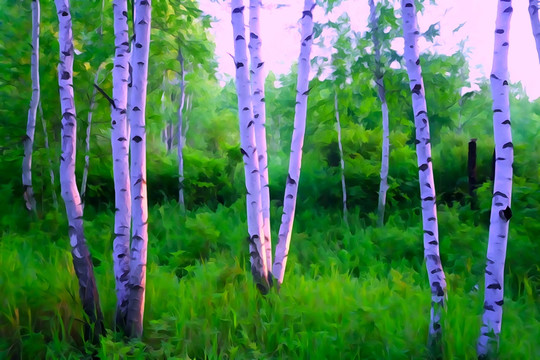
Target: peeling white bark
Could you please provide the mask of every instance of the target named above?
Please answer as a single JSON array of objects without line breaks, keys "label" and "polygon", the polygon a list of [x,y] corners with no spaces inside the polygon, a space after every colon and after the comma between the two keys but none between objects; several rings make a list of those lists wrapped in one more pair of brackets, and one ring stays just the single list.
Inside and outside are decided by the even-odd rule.
[{"label": "peeling white bark", "polygon": [[540,63],[540,29],[539,6],[539,0],[529,0],[529,4],[528,11],[529,11],[532,30],[536,45],[539,61]]},{"label": "peeling white bark", "polygon": [[31,65],[32,95],[28,115],[26,133],[23,143],[24,145],[24,155],[22,165],[22,180],[25,202],[26,206],[29,211],[36,211],[36,204],[34,196],[32,181],[32,158],[36,119],[38,105],[40,101],[39,57],[40,16],[40,4],[39,0],[34,0],[31,2],[32,14],[32,42]]},{"label": "peeling white bark", "polygon": [[113,72],[113,97],[114,105],[111,110],[111,141],[113,161],[113,172],[115,192],[115,208],[113,254],[113,260],[117,301],[115,318],[116,328],[125,329],[126,325],[129,296],[130,246],[131,212],[131,197],[129,159],[129,136],[127,130],[127,113],[129,62],[130,52],[129,45],[127,0],[113,0],[113,7],[115,46],[115,54]]},{"label": "peeling white bark", "polygon": [[272,247],[270,225],[270,202],[267,152],[266,129],[265,125],[266,121],[265,93],[264,86],[264,63],[261,57],[261,48],[262,44],[260,30],[260,8],[262,5],[260,0],[250,0],[249,26],[250,30],[250,39],[249,44],[251,72],[251,96],[255,126],[255,134],[258,157],[258,161],[260,177],[261,195],[261,204],[263,220],[263,229],[266,257],[266,262],[269,267],[272,262]]},{"label": "peeling white bark", "polygon": [[477,346],[478,356],[485,356],[492,355],[497,351],[502,318],[502,306],[504,302],[504,269],[508,235],[509,221],[512,215],[511,211],[513,148],[511,129],[509,94],[508,57],[510,22],[513,10],[511,0],[498,0],[492,71],[490,79],[493,103],[493,120],[495,147],[495,174],[489,233],[489,237],[485,275],[485,297],[481,331]]},{"label": "peeling white bark", "polygon": [[58,69],[58,73],[62,118],[62,153],[60,161],[60,179],[62,196],[64,200],[69,224],[69,235],[75,272],[79,281],[79,292],[84,310],[92,325],[86,328],[93,340],[97,340],[98,335],[103,334],[102,316],[96,284],[93,271],[93,266],[84,235],[82,218],[83,212],[75,177],[76,142],[77,124],[73,90],[73,66],[74,52],[72,34],[72,25],[69,4],[69,0],[55,0],[59,23],[59,36],[60,58]]},{"label": "peeling white bark", "polygon": [[147,83],[151,17],[151,0],[135,0],[135,27],[134,32],[135,36],[131,62],[133,67],[132,73],[133,87],[131,91],[130,105],[131,151],[131,180],[132,212],[132,233],[129,284],[130,291],[127,320],[127,333],[133,337],[141,337],[143,330],[143,320],[145,299],[148,234],[148,217],[146,171],[146,131],[145,118]]},{"label": "peeling white bark", "polygon": [[232,12],[231,19],[233,28],[236,74],[236,84],[238,99],[240,129],[241,151],[243,156],[245,173],[247,214],[251,268],[254,279],[262,293],[268,292],[268,267],[266,259],[261,201],[261,190],[257,149],[255,135],[255,124],[253,118],[251,104],[249,75],[244,23],[244,8],[242,0],[231,0]]},{"label": "peeling white bark", "polygon": [[410,86],[416,132],[416,148],[419,171],[420,194],[422,203],[422,212],[424,236],[424,253],[431,290],[432,303],[429,330],[429,345],[436,345],[441,336],[441,314],[445,305],[446,293],[446,285],[445,276],[440,259],[435,187],[434,183],[431,156],[430,135],[423,81],[417,44],[419,33],[416,16],[416,8],[413,0],[401,0],[403,31],[405,45],[404,54]]},{"label": "peeling white bark", "polygon": [[347,208],[347,197],[345,177],[345,167],[343,151],[342,143],[341,138],[341,127],[339,113],[337,92],[335,92],[334,105],[335,115],[336,121],[336,125],[338,140],[338,145],[340,156],[341,175],[342,193],[343,215],[344,222],[348,225],[347,214],[348,213]]},{"label": "peeling white bark", "polygon": [[307,108],[307,104],[309,89],[310,56],[313,39],[313,16],[312,11],[315,5],[315,0],[305,0],[303,12],[301,20],[301,41],[300,54],[298,64],[297,88],[294,124],[294,128],[292,136],[291,149],[289,164],[289,170],[286,184],[281,223],[273,268],[273,276],[278,280],[278,288],[283,282],[295,213],[297,192],[300,173],[303,146],[306,122]]},{"label": "peeling white bark", "polygon": [[383,226],[386,202],[386,198],[388,187],[389,155],[389,128],[388,109],[385,96],[384,77],[384,73],[381,68],[379,34],[378,17],[376,13],[376,7],[373,0],[369,0],[370,12],[370,25],[372,33],[372,37],[374,48],[374,54],[376,66],[375,73],[375,80],[377,87],[379,100],[381,101],[383,137],[382,148],[379,196],[378,201],[378,226]]}]

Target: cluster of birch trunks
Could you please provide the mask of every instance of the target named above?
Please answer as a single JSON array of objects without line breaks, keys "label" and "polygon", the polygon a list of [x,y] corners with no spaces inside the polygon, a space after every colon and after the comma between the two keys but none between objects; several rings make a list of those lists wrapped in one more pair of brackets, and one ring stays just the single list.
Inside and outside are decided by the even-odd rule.
[{"label": "cluster of birch trunks", "polygon": [[[148,235],[148,219],[146,179],[146,138],[145,115],[151,21],[151,0],[136,0],[132,8],[133,26],[129,35],[127,0],[113,0],[115,42],[112,97],[108,97],[111,107],[111,142],[114,168],[115,208],[113,253],[117,300],[115,327],[134,337],[142,336],[146,278],[146,262]],[[265,122],[264,62],[261,56],[262,38],[259,19],[262,5],[260,0],[250,0],[249,7],[245,7],[242,0],[231,0],[231,4],[241,149],[245,170],[247,222],[251,268],[255,282],[262,293],[267,293],[274,284],[278,289],[283,284],[296,206],[306,122],[315,0],[305,0],[300,20],[301,35],[294,121],[288,174],[286,180],[282,214],[275,254],[273,258],[270,223],[270,203]],[[485,296],[483,322],[477,348],[479,356],[486,356],[494,351],[501,329],[505,258],[509,221],[512,215],[511,204],[513,150],[509,104],[508,59],[510,21],[512,10],[511,0],[498,0],[491,80],[495,145],[495,174],[485,278]],[[82,304],[88,318],[87,337],[96,340],[105,332],[91,258],[83,231],[83,207],[75,177],[76,139],[77,120],[73,91],[73,71],[74,51],[69,0],[55,0],[59,23],[58,39],[60,47],[58,75],[62,117],[62,152],[60,166],[61,193],[66,207],[74,268],[78,279]],[[424,253],[432,297],[429,330],[429,345],[436,346],[441,338],[441,323],[447,295],[445,276],[439,254],[439,241],[436,202],[428,116],[418,46],[419,31],[414,0],[401,0],[405,64],[408,72],[414,117],[424,239]],[[28,117],[22,172],[25,202],[29,210],[35,210],[31,172],[31,164],[36,114],[40,100],[39,75],[39,43],[40,13],[39,0],[32,0],[32,96]],[[382,108],[383,140],[378,213],[379,224],[383,225],[387,183],[389,151],[388,110],[384,85],[384,67],[381,61],[377,7],[374,0],[369,0],[370,12],[369,16],[376,67],[374,78]],[[183,171],[182,148],[185,141],[185,132],[182,128],[182,113],[184,106],[184,85],[183,56],[179,53],[182,74],[179,107],[178,147],[180,182],[179,199],[183,205]],[[540,26],[537,1],[530,0],[528,10],[540,60]],[[343,154],[340,143],[344,218],[347,212]],[[340,137],[337,94],[334,99],[338,133]],[[248,36],[244,16],[249,9]],[[168,134],[175,133],[169,123]]]}]

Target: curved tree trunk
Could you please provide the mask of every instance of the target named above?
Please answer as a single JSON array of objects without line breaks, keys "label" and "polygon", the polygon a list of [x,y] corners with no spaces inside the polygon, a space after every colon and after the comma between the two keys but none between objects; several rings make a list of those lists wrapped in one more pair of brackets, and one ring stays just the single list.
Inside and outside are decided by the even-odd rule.
[{"label": "curved tree trunk", "polygon": [[283,211],[279,233],[279,239],[276,249],[275,260],[273,266],[273,274],[277,279],[279,287],[283,282],[295,213],[297,192],[300,173],[303,146],[306,122],[307,108],[307,103],[309,91],[310,56],[313,37],[313,16],[312,11],[315,5],[315,0],[304,0],[304,8],[301,20],[301,41],[300,54],[298,64],[298,70],[294,127],[292,136],[291,149],[289,164],[289,170],[286,183],[285,194],[283,205]]},{"label": "curved tree trunk", "polygon": [[127,0],[114,0],[113,7],[115,42],[115,54],[113,72],[113,97],[114,105],[111,110],[111,141],[113,161],[113,169],[115,193],[115,214],[114,225],[113,258],[115,280],[117,300],[115,320],[116,328],[125,330],[126,326],[129,297],[130,245],[131,211],[131,198],[129,160],[129,136],[127,132],[127,102],[128,98],[129,56],[128,18],[127,13]]},{"label": "curved tree trunk", "polygon": [[257,150],[256,145],[255,132],[251,104],[249,75],[243,14],[244,8],[242,0],[232,0],[232,13],[231,18],[233,27],[236,73],[236,86],[237,90],[240,128],[241,151],[243,155],[245,173],[247,214],[251,268],[252,273],[257,286],[262,293],[266,293],[269,287],[268,278],[268,267],[266,259],[261,202],[261,190]]},{"label": "curved tree trunk", "polygon": [[403,32],[405,43],[404,57],[409,78],[416,132],[416,148],[419,171],[420,194],[422,203],[422,212],[424,236],[424,253],[431,290],[432,304],[429,329],[429,345],[434,348],[439,342],[441,335],[441,319],[442,311],[445,305],[446,291],[446,285],[445,276],[440,259],[435,187],[434,182],[431,155],[429,124],[417,42],[419,33],[417,24],[415,4],[413,0],[402,0],[401,4],[402,8]]},{"label": "curved tree trunk", "polygon": [[130,290],[127,320],[127,333],[132,337],[142,337],[146,281],[146,269],[148,238],[148,220],[146,170],[146,132],[145,117],[148,63],[150,39],[151,9],[151,0],[135,0],[135,11],[134,46],[131,60],[133,65],[132,76],[133,85],[130,102],[131,110],[130,114],[131,142],[131,184],[132,206],[132,235],[129,286]]},{"label": "curved tree trunk", "polygon": [[269,268],[272,263],[272,248],[270,222],[270,201],[267,152],[266,129],[265,125],[266,121],[265,94],[264,85],[264,63],[261,57],[261,48],[262,44],[260,30],[260,8],[262,5],[260,0],[250,0],[249,26],[250,30],[250,40],[249,44],[251,72],[251,96],[255,126],[255,133],[258,156],[261,192],[261,204],[263,220],[263,230],[266,255],[266,262]]},{"label": "curved tree trunk", "polygon": [[386,93],[384,85],[384,73],[381,68],[378,18],[376,11],[376,7],[373,0],[369,0],[370,12],[370,25],[372,32],[372,38],[373,42],[376,67],[375,72],[375,81],[377,86],[379,99],[381,103],[383,136],[381,162],[380,183],[378,203],[378,226],[384,226],[384,220],[386,201],[388,186],[389,156],[389,129],[388,108],[385,95]]},{"label": "curved tree trunk", "polygon": [[495,175],[489,232],[489,237],[485,275],[485,293],[484,312],[482,320],[481,334],[478,343],[477,349],[479,357],[493,355],[497,350],[502,318],[502,310],[504,291],[504,270],[509,224],[512,213],[511,209],[513,149],[511,130],[508,73],[508,55],[510,22],[512,11],[512,2],[507,0],[498,0],[493,61],[491,77],[490,76],[493,102],[493,120],[495,147]]},{"label": "curved tree trunk", "polygon": [[336,125],[338,140],[338,145],[340,156],[341,175],[342,191],[343,216],[344,222],[348,227],[347,212],[348,214],[347,207],[347,198],[345,176],[345,167],[343,151],[342,143],[341,138],[341,127],[339,114],[338,103],[338,99],[337,92],[335,92],[334,105],[335,115],[336,121]]},{"label": "curved tree trunk", "polygon": [[178,158],[179,182],[179,204],[182,212],[185,214],[186,208],[185,209],[184,188],[184,168],[183,149],[185,145],[185,132],[188,126],[184,127],[183,120],[183,113],[185,102],[185,76],[184,59],[181,51],[179,48],[178,54],[178,58],[180,65],[181,70],[180,93],[178,113],[178,146],[177,150]]},{"label": "curved tree trunk", "polygon": [[536,45],[539,61],[540,63],[540,29],[539,6],[539,0],[529,0],[529,4],[528,11],[529,11],[532,30]]},{"label": "curved tree trunk", "polygon": [[32,43],[31,66],[32,94],[28,116],[26,132],[24,139],[24,154],[22,166],[22,180],[25,202],[26,206],[29,211],[36,211],[36,204],[34,196],[32,181],[32,173],[31,169],[33,148],[36,120],[37,109],[40,101],[39,57],[40,16],[40,4],[39,0],[33,0],[31,4],[32,12]]},{"label": "curved tree trunk", "polygon": [[60,179],[62,196],[64,200],[68,219],[70,244],[72,248],[73,265],[79,282],[79,292],[84,310],[90,323],[85,325],[85,337],[97,342],[99,335],[104,334],[103,319],[100,306],[98,293],[94,276],[92,260],[84,237],[82,216],[83,212],[80,197],[75,178],[76,141],[77,122],[73,91],[73,65],[74,51],[72,35],[72,25],[69,4],[69,0],[55,0],[60,25],[59,30],[60,60],[58,67],[58,74],[62,115],[62,152],[60,164]]}]

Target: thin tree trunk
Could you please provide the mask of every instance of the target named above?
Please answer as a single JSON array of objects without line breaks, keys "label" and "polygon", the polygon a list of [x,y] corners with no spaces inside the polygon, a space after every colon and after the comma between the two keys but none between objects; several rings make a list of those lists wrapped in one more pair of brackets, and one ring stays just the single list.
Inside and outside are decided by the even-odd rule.
[{"label": "thin tree trunk", "polygon": [[384,219],[386,202],[386,198],[388,187],[389,157],[389,128],[388,109],[385,94],[386,93],[384,85],[384,73],[381,68],[379,34],[378,17],[376,13],[376,7],[373,0],[369,0],[370,12],[370,20],[376,67],[374,75],[378,91],[378,96],[381,103],[383,136],[381,162],[380,183],[378,203],[378,226],[380,227],[384,225]]},{"label": "thin tree trunk", "polygon": [[477,148],[476,143],[477,139],[471,139],[468,145],[468,170],[469,190],[469,194],[474,200],[474,192],[476,188],[477,184]]},{"label": "thin tree trunk", "polygon": [[130,248],[131,212],[131,199],[129,157],[129,138],[127,124],[127,113],[129,62],[130,51],[129,47],[127,5],[127,0],[114,0],[113,7],[115,42],[115,54],[113,72],[113,97],[114,105],[111,110],[111,141],[113,161],[113,170],[115,193],[115,214],[114,225],[113,258],[116,294],[117,298],[115,321],[115,328],[126,331],[126,327],[129,296]]},{"label": "thin tree trunk", "polygon": [[[90,99],[90,103],[89,110],[87,118],[87,123],[85,143],[85,164],[83,172],[81,187],[81,196],[83,211],[85,205],[86,195],[86,191],[88,175],[89,171],[90,153],[90,141],[91,131],[93,112],[96,104],[95,100],[97,89],[94,85],[92,95]],[[99,74],[101,70],[101,64],[97,69],[94,80],[94,84],[98,83]]]},{"label": "thin tree trunk", "polygon": [[249,74],[243,14],[244,8],[242,0],[232,0],[232,13],[231,18],[233,29],[236,72],[236,84],[238,99],[240,129],[241,151],[243,155],[246,187],[246,199],[251,269],[256,285],[263,294],[267,292],[269,287],[268,270],[266,259],[261,201],[261,189],[257,149],[256,146],[255,129],[251,106]]},{"label": "thin tree trunk", "polygon": [[496,158],[494,188],[490,220],[489,237],[485,275],[485,291],[484,312],[482,320],[481,334],[478,341],[477,349],[479,357],[484,357],[496,354],[498,346],[502,317],[502,307],[504,300],[504,269],[508,235],[509,221],[512,215],[511,204],[513,167],[513,147],[511,130],[508,73],[508,56],[510,23],[512,11],[512,2],[507,0],[498,0],[492,71],[490,78],[493,102],[493,122]]},{"label": "thin tree trunk", "polygon": [[532,30],[536,45],[539,61],[540,63],[540,29],[539,6],[539,0],[529,0],[529,4],[528,11],[529,11]]},{"label": "thin tree trunk", "polygon": [[36,202],[34,196],[32,181],[32,158],[36,119],[38,105],[40,101],[39,57],[40,16],[40,4],[39,0],[34,0],[31,2],[32,14],[32,43],[31,66],[32,94],[28,115],[26,133],[24,140],[24,155],[22,165],[22,181],[26,208],[30,211],[36,212]]},{"label": "thin tree trunk", "polygon": [[[262,4],[260,0],[250,0],[249,26],[250,30],[250,40],[249,44],[251,72],[251,98],[253,109],[253,113],[255,124],[255,133],[258,157],[261,191],[261,202],[263,221],[263,230],[266,255],[266,262],[269,268],[272,263],[272,247],[270,223],[270,203],[267,150],[266,129],[266,118],[265,95],[264,83],[265,79],[264,74],[264,63],[261,57],[261,48],[262,44],[260,30],[260,8]],[[273,279],[269,276],[269,280]]]},{"label": "thin tree trunk", "polygon": [[129,286],[130,290],[127,320],[127,333],[132,337],[141,337],[143,330],[143,322],[146,282],[146,271],[148,236],[148,220],[146,170],[146,134],[145,115],[150,35],[151,13],[151,0],[135,0],[135,11],[134,46],[131,60],[134,65],[132,73],[133,85],[130,104],[131,108],[130,116],[131,130],[131,184],[132,206],[132,235]]},{"label": "thin tree trunk", "polygon": [[436,203],[436,195],[432,168],[429,123],[418,49],[417,45],[419,33],[417,24],[415,3],[411,0],[401,0],[402,9],[403,31],[405,43],[404,57],[409,78],[416,132],[416,148],[419,170],[419,178],[424,236],[424,253],[431,290],[432,303],[429,330],[429,345],[434,351],[438,351],[441,335],[441,317],[446,298],[446,281],[439,254],[439,240]]},{"label": "thin tree trunk", "polygon": [[347,197],[345,177],[345,167],[343,151],[342,143],[341,138],[341,127],[339,114],[338,103],[338,99],[337,92],[335,92],[334,105],[335,111],[336,125],[338,140],[338,144],[340,156],[341,175],[342,191],[343,215],[344,222],[348,227],[347,212],[348,214],[347,207]]},{"label": "thin tree trunk", "polygon": [[185,209],[184,188],[184,168],[183,149],[185,145],[185,138],[183,122],[183,113],[185,102],[185,78],[184,59],[181,51],[179,48],[178,54],[178,58],[180,65],[181,70],[180,93],[178,113],[178,149],[177,147],[178,154],[179,184],[179,203],[182,213],[185,214],[186,208]]},{"label": "thin tree trunk", "polygon": [[276,249],[275,260],[273,266],[273,274],[277,279],[279,288],[283,282],[295,213],[297,192],[300,175],[302,152],[305,131],[307,111],[307,104],[309,89],[310,55],[313,38],[313,16],[312,11],[315,5],[315,0],[304,0],[304,8],[301,20],[301,39],[300,54],[298,64],[298,73],[297,82],[294,127],[291,144],[291,150],[289,164],[289,170],[286,183],[285,194],[283,205],[283,211],[279,233],[279,239]]},{"label": "thin tree trunk", "polygon": [[51,183],[51,194],[53,202],[53,206],[57,211],[58,207],[58,203],[56,191],[55,178],[54,174],[52,161],[51,157],[47,130],[45,118],[44,118],[42,106],[40,101],[38,106],[40,114],[44,136],[44,143],[47,154],[47,158],[49,166],[49,172]]},{"label": "thin tree trunk", "polygon": [[59,30],[60,59],[58,69],[58,74],[62,115],[62,152],[60,166],[60,179],[62,196],[64,200],[68,219],[70,244],[72,248],[73,265],[79,282],[79,292],[84,310],[90,323],[85,323],[85,337],[95,342],[99,340],[99,335],[104,334],[103,319],[93,269],[92,259],[87,247],[83,229],[83,211],[75,177],[76,141],[77,122],[73,91],[73,61],[74,55],[72,33],[72,25],[69,4],[69,0],[55,0],[60,25]]}]

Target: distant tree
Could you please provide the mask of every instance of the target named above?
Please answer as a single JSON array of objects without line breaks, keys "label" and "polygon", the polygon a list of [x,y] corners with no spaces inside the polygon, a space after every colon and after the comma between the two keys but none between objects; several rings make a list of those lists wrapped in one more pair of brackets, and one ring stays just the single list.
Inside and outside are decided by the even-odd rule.
[{"label": "distant tree", "polygon": [[539,6],[539,0],[529,0],[529,4],[528,11],[529,11],[532,30],[533,35],[535,40],[539,61],[540,63],[540,29]]},{"label": "distant tree", "polygon": [[504,270],[508,236],[509,221],[512,216],[511,205],[513,169],[513,160],[514,156],[511,129],[509,93],[508,57],[510,22],[513,10],[511,1],[505,0],[498,0],[494,42],[494,50],[492,70],[490,78],[493,103],[493,126],[495,146],[495,171],[489,233],[485,278],[484,313],[482,319],[481,333],[478,341],[477,350],[479,357],[487,357],[496,356],[501,329],[502,315],[502,306],[504,302]]},{"label": "distant tree", "polygon": [[446,293],[446,281],[439,254],[439,242],[435,188],[433,174],[431,151],[431,143],[424,86],[418,48],[418,41],[419,33],[416,15],[416,9],[414,0],[401,0],[404,44],[404,59],[406,64],[411,94],[416,133],[416,149],[419,173],[420,195],[421,196],[424,239],[424,254],[431,290],[432,303],[429,328],[429,346],[433,347],[438,344],[441,336],[441,319],[442,311],[445,305]]},{"label": "distant tree", "polygon": [[93,269],[92,259],[88,249],[84,235],[82,218],[83,212],[80,195],[77,187],[75,175],[77,121],[73,90],[73,67],[74,51],[69,0],[55,0],[59,23],[59,35],[60,59],[58,67],[58,77],[61,103],[62,119],[62,154],[60,160],[60,175],[61,191],[65,204],[68,220],[69,228],[68,232],[72,249],[73,264],[79,283],[79,292],[84,310],[90,323],[85,323],[85,329],[86,337],[96,342],[101,334],[104,334],[103,319]]}]

